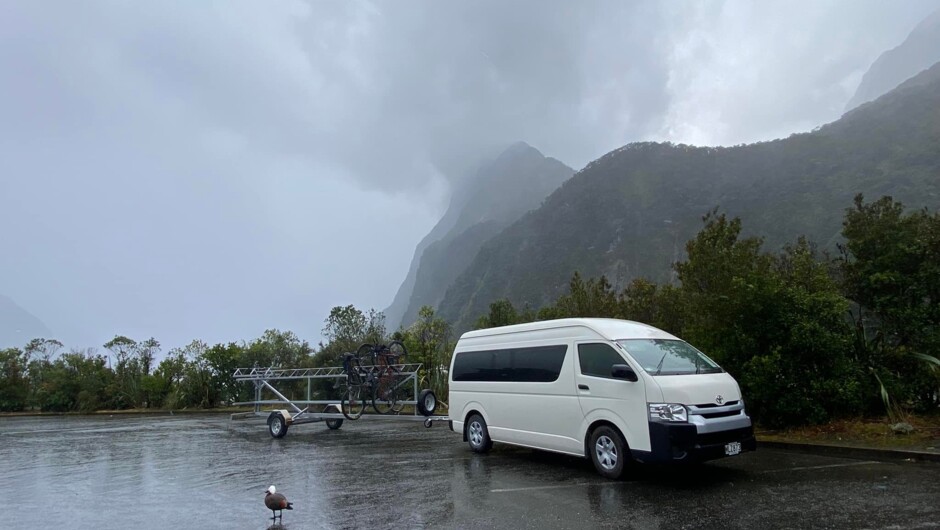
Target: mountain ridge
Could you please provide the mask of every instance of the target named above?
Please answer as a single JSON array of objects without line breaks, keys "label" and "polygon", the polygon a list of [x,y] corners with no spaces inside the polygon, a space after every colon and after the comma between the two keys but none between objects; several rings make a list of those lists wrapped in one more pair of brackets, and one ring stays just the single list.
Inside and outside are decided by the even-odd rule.
[{"label": "mountain ridge", "polygon": [[865,73],[855,93],[846,105],[845,110],[847,112],[886,93],[912,77],[940,61],[940,8],[922,20],[900,45],[881,54]]},{"label": "mountain ridge", "polygon": [[940,84],[940,65],[936,65],[888,93],[811,132],[794,134],[784,139],[732,147],[700,147],[652,142],[628,144],[593,161],[548,197],[540,209],[529,212],[483,245],[474,260],[448,289],[438,309],[441,316],[454,324],[457,331],[465,331],[493,300],[508,298],[514,305],[537,308],[563,293],[573,272],[580,271],[583,276],[605,275],[618,288],[635,278],[644,277],[661,283],[670,280],[670,264],[685,255],[678,248],[701,229],[701,216],[715,208],[742,219],[746,235],[763,235],[769,248],[777,248],[803,234],[830,250],[839,239],[842,216],[856,192],[874,198],[888,193],[911,207],[940,205]]},{"label": "mountain ridge", "polygon": [[23,347],[31,340],[35,338],[52,338],[53,334],[42,321],[7,296],[0,294],[0,349],[11,347]]},{"label": "mountain ridge", "polygon": [[[398,293],[410,291],[406,305],[399,319],[397,311],[399,306],[389,308],[391,313],[386,313],[386,321],[390,328],[410,325],[416,318],[421,307],[425,305],[436,307],[443,298],[447,287],[475,256],[480,246],[530,209],[537,208],[545,197],[573,174],[574,170],[554,158],[544,156],[540,151],[524,142],[514,142],[498,155],[480,166],[472,178],[465,181],[461,189],[455,192],[450,206],[442,219],[416,249],[412,264],[415,268],[414,276],[406,277]],[[403,297],[395,297],[400,302]]]}]

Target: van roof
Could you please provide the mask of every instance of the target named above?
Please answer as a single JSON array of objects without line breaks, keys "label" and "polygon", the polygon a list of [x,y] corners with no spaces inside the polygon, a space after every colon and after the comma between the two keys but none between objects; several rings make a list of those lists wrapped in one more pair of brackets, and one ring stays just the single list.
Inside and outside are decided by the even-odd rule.
[{"label": "van roof", "polygon": [[649,325],[633,321],[605,318],[567,318],[496,327],[466,332],[460,337],[463,339],[532,331],[555,329],[567,327],[585,327],[610,340],[629,339],[636,338],[669,339],[679,340],[678,338],[664,331]]}]

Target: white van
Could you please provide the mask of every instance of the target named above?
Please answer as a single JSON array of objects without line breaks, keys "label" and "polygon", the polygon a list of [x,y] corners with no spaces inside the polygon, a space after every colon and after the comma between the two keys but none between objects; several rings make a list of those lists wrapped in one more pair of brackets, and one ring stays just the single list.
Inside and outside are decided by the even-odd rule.
[{"label": "white van", "polygon": [[537,322],[473,331],[463,334],[456,346],[450,368],[449,406],[453,432],[461,432],[473,451],[485,452],[498,442],[591,458],[601,476],[619,478],[629,461],[652,462],[700,461],[738,454],[756,449],[751,420],[746,414],[738,383],[714,362],[683,340],[646,324],[614,319],[580,318]]}]

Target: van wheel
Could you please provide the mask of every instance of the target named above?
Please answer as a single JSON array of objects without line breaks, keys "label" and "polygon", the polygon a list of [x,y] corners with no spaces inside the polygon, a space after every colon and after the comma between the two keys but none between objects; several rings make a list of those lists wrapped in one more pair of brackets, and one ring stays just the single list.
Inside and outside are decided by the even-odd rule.
[{"label": "van wheel", "polygon": [[487,453],[492,447],[492,441],[489,436],[487,426],[485,420],[478,414],[474,414],[468,419],[467,426],[467,438],[470,446],[473,451],[479,453]]},{"label": "van wheel", "polygon": [[627,445],[618,431],[607,425],[602,425],[592,431],[588,446],[591,454],[591,458],[599,474],[607,478],[618,479],[622,476],[630,458]]}]

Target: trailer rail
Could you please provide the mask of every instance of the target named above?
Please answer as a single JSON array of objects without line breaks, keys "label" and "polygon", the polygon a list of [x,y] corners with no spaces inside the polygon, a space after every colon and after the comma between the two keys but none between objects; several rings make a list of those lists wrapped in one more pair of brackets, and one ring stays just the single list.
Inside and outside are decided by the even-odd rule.
[{"label": "trailer rail", "polygon": [[[313,399],[313,380],[335,379],[337,389],[347,377],[343,367],[330,367],[287,369],[274,367],[254,367],[250,368],[237,368],[232,375],[236,381],[249,382],[254,386],[254,400],[232,403],[237,406],[252,406],[254,411],[231,414],[230,421],[255,417],[266,417],[271,437],[279,438],[285,436],[290,426],[324,421],[329,429],[339,429],[348,418],[342,413],[340,399]],[[412,384],[412,399],[400,403],[414,407],[411,414],[364,414],[356,420],[379,421],[423,421],[425,426],[430,428],[434,422],[449,421],[449,416],[429,414],[425,415],[419,414],[417,405],[418,389],[418,373],[422,365],[417,363],[391,365],[397,369],[397,374],[403,378],[400,384]],[[280,382],[307,380],[306,399],[291,399],[274,386]],[[272,394],[272,398],[264,398],[265,393]],[[432,395],[436,407],[437,398]],[[280,406],[280,408],[265,408],[271,406]]]}]

